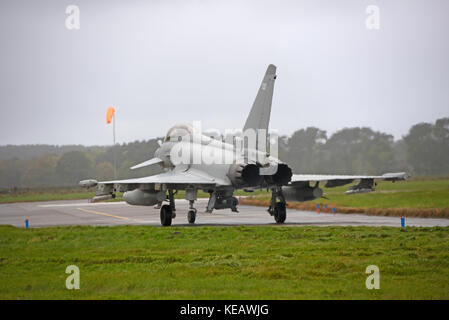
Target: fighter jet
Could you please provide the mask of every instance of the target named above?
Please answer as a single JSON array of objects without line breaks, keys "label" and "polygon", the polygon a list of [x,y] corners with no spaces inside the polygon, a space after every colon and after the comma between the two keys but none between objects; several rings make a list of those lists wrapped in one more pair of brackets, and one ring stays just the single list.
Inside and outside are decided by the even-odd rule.
[{"label": "fighter jet", "polygon": [[[151,206],[168,202],[160,206],[160,221],[163,226],[170,226],[176,216],[175,195],[179,190],[185,190],[185,198],[189,203],[187,219],[190,224],[195,223],[197,212],[195,205],[198,191],[203,190],[210,194],[206,212],[212,213],[214,209],[230,209],[237,212],[238,199],[233,195],[235,190],[242,189],[249,191],[260,189],[265,189],[271,192],[271,203],[267,211],[273,217],[276,223],[284,223],[286,219],[286,201],[309,201],[323,197],[323,192],[319,185],[324,182],[326,187],[334,187],[346,185],[358,180],[358,183],[350,187],[348,194],[374,191],[375,179],[390,181],[407,180],[409,176],[404,172],[384,174],[380,176],[293,174],[291,168],[270,153],[266,146],[270,137],[268,131],[277,66],[269,65],[264,76],[256,97],[242,131],[244,133],[249,133],[246,140],[241,138],[230,141],[202,134],[189,124],[176,125],[167,132],[164,141],[159,141],[159,146],[153,158],[131,168],[136,169],[148,166],[161,166],[166,172],[141,178],[98,182],[92,179],[80,181],[82,187],[98,187],[93,201],[115,198],[116,192],[124,192],[123,198],[129,205]],[[248,140],[256,140],[251,145]]]}]

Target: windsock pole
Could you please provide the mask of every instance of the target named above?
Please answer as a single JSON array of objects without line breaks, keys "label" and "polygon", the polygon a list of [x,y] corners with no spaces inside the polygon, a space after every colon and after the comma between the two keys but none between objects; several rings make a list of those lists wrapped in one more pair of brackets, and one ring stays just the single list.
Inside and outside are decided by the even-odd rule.
[{"label": "windsock pole", "polygon": [[117,177],[116,162],[116,148],[115,143],[116,145],[115,138],[115,110],[113,107],[109,107],[107,111],[106,118],[106,123],[109,124],[110,124],[112,120],[113,124],[113,155],[114,161],[113,159],[114,165],[114,179],[118,178]]},{"label": "windsock pole", "polygon": [[114,163],[114,179],[117,179],[117,168],[116,170],[117,162],[116,150],[115,129],[115,120],[116,116],[114,112],[113,119],[113,141]]}]

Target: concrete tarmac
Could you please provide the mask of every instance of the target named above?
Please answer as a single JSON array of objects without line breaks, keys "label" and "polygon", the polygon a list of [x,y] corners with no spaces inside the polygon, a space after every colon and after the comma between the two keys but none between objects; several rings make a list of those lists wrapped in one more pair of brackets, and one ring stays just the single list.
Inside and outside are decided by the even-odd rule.
[{"label": "concrete tarmac", "polygon": [[[160,226],[160,211],[152,206],[148,207],[128,205],[124,202],[89,203],[85,200],[68,201],[36,202],[4,204],[0,204],[0,225],[12,225],[18,227],[25,227],[25,220],[29,219],[29,227],[63,226],[72,225],[110,226],[119,225],[149,225]],[[387,226],[400,227],[400,217],[371,216],[360,214],[333,214],[287,209],[287,218],[284,225],[295,226]],[[198,211],[195,225],[227,226],[236,225],[275,225],[274,218],[267,213],[266,208],[249,206],[239,206],[239,213],[233,213],[229,209],[215,210],[212,214],[204,213],[208,199],[200,199],[195,203]],[[449,219],[411,218],[406,218],[406,226],[420,226],[424,227],[439,226],[449,226]],[[188,204],[186,200],[176,200],[176,212],[177,216],[173,221],[172,226],[189,226],[187,219]]]}]

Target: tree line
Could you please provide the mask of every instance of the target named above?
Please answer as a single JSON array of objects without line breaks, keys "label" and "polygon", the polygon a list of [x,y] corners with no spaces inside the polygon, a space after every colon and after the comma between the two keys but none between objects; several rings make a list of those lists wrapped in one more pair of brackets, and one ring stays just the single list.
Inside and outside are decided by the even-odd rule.
[{"label": "tree line", "polygon": [[[312,127],[298,130],[290,136],[281,136],[279,143],[279,158],[290,165],[295,173],[380,174],[393,171],[406,171],[414,175],[434,175],[449,174],[449,118],[442,118],[433,123],[421,123],[414,125],[402,139],[395,141],[392,135],[363,127],[345,128],[336,132],[328,137],[327,132],[318,128]],[[109,180],[114,178],[114,155],[117,160],[117,178],[129,178],[155,174],[163,170],[154,167],[130,170],[131,166],[152,158],[158,146],[157,138],[145,141],[138,141],[112,146],[96,146],[92,147],[76,146],[52,146],[46,145],[0,146],[0,188],[68,186],[76,185],[79,180],[90,178],[101,180]]]}]

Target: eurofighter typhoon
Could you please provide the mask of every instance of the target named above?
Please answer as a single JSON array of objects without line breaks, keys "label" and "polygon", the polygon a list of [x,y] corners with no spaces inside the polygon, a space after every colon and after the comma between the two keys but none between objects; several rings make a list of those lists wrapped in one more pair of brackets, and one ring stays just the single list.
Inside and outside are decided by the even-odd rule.
[{"label": "eurofighter typhoon", "polygon": [[271,136],[268,131],[276,71],[275,65],[269,65],[245,124],[241,136],[235,136],[230,139],[211,137],[202,133],[194,126],[187,124],[175,126],[168,130],[164,140],[159,142],[159,147],[156,151],[153,158],[131,168],[135,169],[148,166],[161,166],[165,171],[159,174],[140,178],[98,182],[94,180],[84,180],[79,183],[84,187],[97,187],[96,195],[93,200],[102,200],[115,197],[116,192],[124,192],[123,197],[126,202],[131,205],[150,206],[167,202],[160,206],[160,218],[162,226],[170,226],[176,214],[174,197],[178,190],[185,190],[185,198],[189,203],[188,222],[193,224],[196,219],[195,203],[198,190],[203,190],[210,194],[206,212],[211,213],[215,209],[230,209],[237,212],[238,200],[233,196],[234,190],[241,189],[248,191],[263,189],[271,191],[271,203],[268,209],[269,214],[274,217],[275,223],[284,223],[286,219],[286,201],[309,201],[324,196],[319,183],[325,183],[325,187],[334,187],[346,185],[358,181],[346,193],[361,193],[374,191],[375,179],[393,181],[409,179],[405,172],[395,173],[387,173],[381,176],[293,174],[291,168],[276,157]]}]

